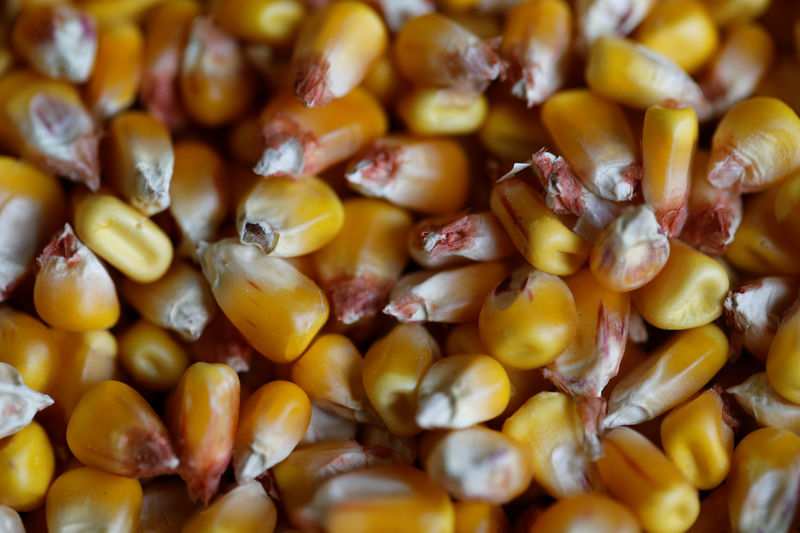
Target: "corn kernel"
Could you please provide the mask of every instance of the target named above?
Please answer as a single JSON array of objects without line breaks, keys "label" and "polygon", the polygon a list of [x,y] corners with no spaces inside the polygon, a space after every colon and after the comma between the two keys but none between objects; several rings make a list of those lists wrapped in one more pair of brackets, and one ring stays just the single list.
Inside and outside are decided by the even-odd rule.
[{"label": "corn kernel", "polygon": [[41,506],[52,480],[55,466],[54,452],[46,432],[36,421],[31,423],[13,435],[0,440],[0,501],[0,505],[5,505],[17,511],[29,511]]},{"label": "corn kernel", "polygon": [[74,83],[86,82],[92,70],[98,48],[98,36],[95,20],[87,12],[69,6],[37,5],[23,9],[14,24],[11,36],[14,48],[28,63],[45,76]]},{"label": "corn kernel", "polygon": [[391,453],[391,464],[414,466],[419,456],[418,451],[418,446],[416,437],[400,437],[393,434],[385,427],[371,424],[364,424],[359,429],[357,437],[359,441],[368,447],[372,447],[376,449],[385,448],[389,449]]},{"label": "corn kernel", "polygon": [[636,31],[635,36],[636,40],[671,59],[688,73],[693,73],[705,64],[716,50],[719,40],[718,31],[712,18],[704,3],[694,0],[680,0],[675,2],[657,3]]},{"label": "corn kernel", "polygon": [[295,257],[311,253],[327,245],[341,231],[344,221],[344,211],[340,200],[333,189],[325,181],[313,176],[297,180],[282,178],[260,179],[246,196],[240,201],[236,216],[236,224],[240,241],[244,244],[251,244],[276,257]]},{"label": "corn kernel", "polygon": [[98,49],[93,72],[84,90],[85,101],[96,117],[106,119],[130,107],[135,101],[141,85],[144,53],[145,47],[142,32],[134,23],[123,23],[109,28],[100,29],[98,40]]},{"label": "corn kernel", "polygon": [[188,533],[273,533],[277,520],[277,509],[259,482],[251,481],[236,487],[216,500],[207,508],[198,510],[184,525],[180,532]]},{"label": "corn kernel", "polygon": [[364,388],[371,403],[390,431],[399,436],[408,436],[418,434],[421,430],[414,417],[417,409],[416,396],[417,388],[424,375],[434,362],[440,358],[440,350],[435,340],[422,325],[401,324],[394,327],[387,336],[373,343],[365,355],[362,376]]},{"label": "corn kernel", "polygon": [[474,500],[497,504],[507,503],[527,489],[532,479],[532,473],[528,457],[523,445],[499,432],[478,426],[454,431],[441,438],[427,455],[424,465],[426,472],[435,480],[440,482],[451,495],[460,500]]},{"label": "corn kernel", "polygon": [[119,360],[134,382],[146,389],[161,391],[168,391],[175,387],[189,363],[189,357],[183,347],[170,337],[168,333],[162,329],[145,320],[140,320],[119,336]]},{"label": "corn kernel", "polygon": [[170,204],[170,182],[173,174],[174,162],[174,152],[169,132],[166,127],[150,114],[138,111],[129,111],[116,116],[110,123],[108,140],[103,151],[105,170],[111,184],[120,194],[122,198],[146,216],[151,216],[167,209]]},{"label": "corn kernel", "polygon": [[532,266],[547,273],[559,275],[568,275],[576,272],[587,259],[589,252],[589,244],[564,225],[559,218],[548,209],[537,190],[519,179],[510,179],[496,184],[492,191],[490,201],[491,209],[510,236],[517,249]]},{"label": "corn kernel", "polygon": [[238,41],[215,25],[210,17],[197,17],[191,24],[180,68],[179,82],[182,100],[187,113],[192,120],[206,127],[215,127],[223,125],[237,118],[247,110],[255,94],[255,80],[252,72],[244,57]]},{"label": "corn kernel", "polygon": [[574,89],[560,92],[552,96],[542,107],[542,120],[561,154],[568,161],[583,184],[593,193],[603,198],[616,201],[631,200],[638,181],[641,177],[641,168],[638,162],[637,143],[621,109],[615,104],[584,89]]},{"label": "corn kernel", "polygon": [[351,157],[369,143],[386,133],[388,125],[385,112],[377,100],[366,90],[355,88],[348,93],[325,106],[308,108],[289,91],[282,91],[273,97],[262,112],[259,119],[263,145],[261,157],[253,169],[256,173],[265,176],[285,175],[296,177],[320,172]]},{"label": "corn kernel", "polygon": [[74,531],[121,531],[131,532],[136,530],[142,505],[142,488],[137,480],[122,477],[91,468],[84,468],[71,469],[59,476],[54,482],[47,496],[46,507],[47,530],[53,533],[66,533]]},{"label": "corn kernel", "polygon": [[173,533],[178,532],[198,507],[189,500],[183,481],[175,478],[167,478],[147,484],[143,489],[143,498],[137,533]]},{"label": "corn kernel", "polygon": [[486,118],[488,111],[488,101],[483,94],[451,88],[419,88],[406,93],[401,97],[396,106],[398,113],[408,129],[414,134],[423,136],[446,135],[464,135],[476,132],[480,129]]},{"label": "corn kernel", "polygon": [[642,190],[645,201],[652,206],[660,226],[672,237],[679,235],[687,217],[688,201],[691,182],[691,167],[698,136],[698,123],[696,114],[691,108],[673,109],[658,107],[649,107],[645,114],[642,145],[643,157],[643,167]]},{"label": "corn kernel", "polygon": [[798,474],[800,467],[800,437],[784,430],[771,428],[762,428],[752,432],[739,442],[734,452],[731,472],[728,479],[729,492],[728,505],[730,521],[734,531],[745,533],[755,533],[759,531],[788,531],[796,510],[800,488],[800,478]]},{"label": "corn kernel", "polygon": [[699,514],[700,504],[697,491],[683,476],[680,470],[653,444],[643,436],[630,428],[619,427],[613,430],[603,438],[605,455],[597,460],[597,467],[609,492],[633,512],[645,530],[655,533],[680,533],[689,528]]},{"label": "corn kernel", "polygon": [[543,486],[551,496],[560,499],[582,493],[600,489],[601,485],[599,475],[588,454],[588,445],[576,403],[566,395],[558,392],[540,392],[531,398],[502,424],[502,432],[521,443],[526,448],[532,467],[534,480]]},{"label": "corn kernel", "polygon": [[[237,372],[248,372],[251,368],[251,363],[255,354],[255,350],[239,332],[226,316],[222,313],[217,312],[198,340],[190,344],[190,351],[193,359],[201,362],[226,364]],[[263,366],[270,366],[269,362],[265,358],[262,362]],[[253,362],[258,366],[259,361]]]},{"label": "corn kernel", "polygon": [[393,104],[401,94],[409,89],[408,83],[401,75],[390,51],[386,51],[383,55],[376,59],[366,74],[360,86],[369,91],[385,105]]},{"label": "corn kernel", "polygon": [[572,32],[572,16],[568,3],[563,0],[534,0],[520,3],[508,12],[500,50],[509,63],[509,81],[512,85],[511,91],[513,95],[525,101],[528,107],[543,103],[552,94],[564,84],[567,72]]},{"label": "corn kernel", "polygon": [[0,411],[4,415],[0,423],[0,439],[5,438],[21,430],[31,423],[37,412],[46,408],[53,404],[53,399],[46,395],[37,392],[25,385],[19,372],[13,367],[6,363],[0,363]]},{"label": "corn kernel", "polygon": [[762,0],[705,0],[710,12],[717,25],[725,25],[733,21],[740,20],[754,19],[761,15],[768,7],[770,1]]},{"label": "corn kernel", "polygon": [[95,385],[83,395],[70,416],[66,431],[66,438],[70,450],[76,458],[84,464],[112,474],[138,478],[174,473],[179,463],[165,426],[144,398],[132,388],[121,382],[109,380]]},{"label": "corn kernel", "polygon": [[366,0],[380,11],[387,25],[392,32],[398,32],[409,19],[434,11],[434,4],[429,0]]},{"label": "corn kernel", "polygon": [[524,533],[566,533],[572,531],[590,531],[594,533],[640,533],[640,527],[635,516],[624,506],[607,496],[600,494],[591,493],[576,495],[560,500],[551,506],[535,520],[534,526]]},{"label": "corn kernel", "polygon": [[49,330],[42,322],[27,314],[2,305],[0,311],[0,361],[9,364],[21,374],[24,384],[34,390],[41,393],[48,393],[51,388],[56,377],[59,358],[59,350]]},{"label": "corn kernel", "polygon": [[578,317],[573,296],[568,287],[559,277],[525,266],[516,270],[490,293],[485,300],[480,312],[478,324],[480,339],[487,347],[490,353],[503,364],[516,368],[528,369],[540,367],[549,363],[565,350],[575,334]]},{"label": "corn kernel", "polygon": [[300,441],[299,446],[306,446],[323,443],[352,440],[356,439],[358,428],[358,424],[351,420],[332,413],[312,403],[311,408],[311,416],[308,428]]},{"label": "corn kernel", "polygon": [[0,528],[7,533],[26,533],[25,527],[22,520],[17,512],[9,507],[5,506],[0,506]]},{"label": "corn kernel", "polygon": [[90,249],[133,280],[142,283],[152,282],[160,278],[169,268],[173,255],[172,245],[168,237],[157,225],[128,205],[113,196],[102,194],[94,194],[81,199],[75,211],[75,229],[78,236]]},{"label": "corn kernel", "polygon": [[344,95],[361,83],[371,66],[385,51],[388,38],[386,29],[380,17],[373,9],[361,2],[348,1],[333,3],[313,13],[305,19],[294,47],[291,67],[295,93],[308,106],[323,106]]},{"label": "corn kernel", "polygon": [[309,426],[311,415],[311,405],[305,392],[295,384],[287,381],[276,380],[265,384],[250,396],[242,405],[240,418],[233,446],[233,464],[237,482],[241,483],[257,478],[286,458],[300,441]]},{"label": "corn kernel", "polygon": [[505,512],[501,506],[477,501],[471,501],[467,502],[454,502],[455,522],[455,526],[454,533],[509,533],[509,524]]},{"label": "corn kernel", "polygon": [[730,533],[730,519],[728,513],[728,496],[729,488],[728,484],[723,484],[702,500],[698,517],[692,526],[688,529],[686,533],[720,533],[720,527],[724,527],[723,532]]},{"label": "corn kernel", "polygon": [[635,425],[652,419],[689,398],[707,384],[726,362],[728,355],[728,341],[724,333],[711,323],[700,327],[675,333],[669,340],[616,384],[608,401],[608,414],[603,423],[608,428],[626,425]]},{"label": "corn kernel", "polygon": [[729,288],[729,282],[727,272],[718,262],[675,239],[671,239],[669,258],[660,273],[651,282],[633,292],[633,302],[647,322],[662,329],[686,329],[700,326],[711,322],[721,315],[725,297]]},{"label": "corn kernel", "polygon": [[796,174],[783,182],[776,194],[774,208],[775,217],[781,227],[786,229],[794,234],[800,230],[800,174]]},{"label": "corn kernel", "polygon": [[402,322],[434,322],[457,323],[477,320],[482,305],[491,291],[508,273],[508,268],[503,262],[481,262],[470,265],[436,272],[420,271],[408,274],[401,278],[390,294],[389,301],[382,311]]},{"label": "corn kernel", "polygon": [[230,462],[239,409],[240,387],[237,374],[227,365],[197,362],[187,368],[170,397],[167,409],[170,428],[174,437],[180,462],[180,475],[187,482],[190,498],[202,500],[206,505],[217,492],[221,476]]},{"label": "corn kernel", "polygon": [[769,349],[766,361],[766,368],[770,383],[777,390],[779,394],[793,403],[800,404],[800,383],[797,382],[795,366],[800,362],[800,304],[795,304],[785,315],[777,330]]},{"label": "corn kernel", "polygon": [[582,48],[587,49],[593,45],[600,37],[608,35],[629,35],[646,17],[650,11],[656,4],[656,0],[577,0],[575,3],[576,19],[579,37],[578,43]]},{"label": "corn kernel", "polygon": [[211,3],[212,14],[222,28],[238,38],[257,41],[273,45],[281,45],[290,44],[303,20],[307,15],[307,11],[302,0],[217,0]]},{"label": "corn kernel", "polygon": [[151,6],[152,6],[164,0],[77,0],[78,6],[85,10],[97,20],[98,24],[101,28],[110,27],[123,22],[130,21],[135,21],[141,18]]},{"label": "corn kernel", "polygon": [[285,260],[264,255],[257,247],[239,244],[231,237],[206,246],[199,254],[204,274],[209,281],[218,304],[228,318],[253,347],[269,360],[282,363],[291,362],[302,354],[328,318],[328,304],[325,296],[319,287]]},{"label": "corn kernel", "polygon": [[770,383],[766,372],[760,372],[753,375],[740,384],[725,390],[734,397],[740,406],[762,426],[784,429],[800,436],[800,406],[787,400],[780,395]]},{"label": "corn kernel", "polygon": [[530,109],[521,101],[514,99],[491,99],[489,103],[487,114],[478,135],[482,145],[494,156],[515,161],[524,161],[544,145],[553,145],[549,135],[542,122],[539,109]]},{"label": "corn kernel", "polygon": [[44,250],[37,260],[40,268],[36,275],[33,296],[37,314],[52,327],[73,331],[87,331],[110,328],[116,324],[120,314],[120,306],[114,282],[103,265],[90,249],[78,240],[68,223],[64,228]]},{"label": "corn kernel", "polygon": [[351,188],[366,196],[382,198],[396,205],[427,214],[443,214],[453,212],[463,208],[469,191],[470,177],[467,154],[460,144],[448,139],[425,139],[397,135],[380,138],[349,162],[345,177]]},{"label": "corn kernel", "polygon": [[[754,93],[755,96],[765,96],[777,98],[783,101],[791,107],[796,113],[800,112],[800,91],[797,90],[800,85],[800,61],[790,57],[777,57],[773,67],[769,71],[765,73]],[[800,38],[800,29],[798,29],[798,38]]]}]

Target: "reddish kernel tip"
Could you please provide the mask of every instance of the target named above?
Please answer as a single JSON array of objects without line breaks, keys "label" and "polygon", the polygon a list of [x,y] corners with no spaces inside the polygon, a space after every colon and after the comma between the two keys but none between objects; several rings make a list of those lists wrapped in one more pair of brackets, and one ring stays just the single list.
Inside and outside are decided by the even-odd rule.
[{"label": "reddish kernel tip", "polygon": [[307,107],[322,106],[332,101],[335,97],[328,84],[330,64],[321,54],[317,54],[312,57],[306,58],[298,67],[295,82],[295,92]]},{"label": "reddish kernel tip", "polygon": [[362,319],[372,317],[378,314],[385,299],[393,286],[393,282],[381,281],[370,275],[361,275],[341,278],[330,283],[330,297],[334,314],[338,320],[345,324],[352,324]]}]

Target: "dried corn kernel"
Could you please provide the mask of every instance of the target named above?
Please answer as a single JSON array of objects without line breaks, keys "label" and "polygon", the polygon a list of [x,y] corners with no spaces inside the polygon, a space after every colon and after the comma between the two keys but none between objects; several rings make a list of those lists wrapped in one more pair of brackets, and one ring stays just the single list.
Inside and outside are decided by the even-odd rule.
[{"label": "dried corn kernel", "polygon": [[31,423],[11,436],[0,440],[0,501],[0,505],[5,505],[17,511],[29,511],[41,506],[52,480],[55,466],[55,458],[52,446],[45,430],[36,422]]},{"label": "dried corn kernel", "polygon": [[98,24],[101,28],[112,26],[125,21],[137,20],[143,16],[149,8],[163,0],[77,0],[78,6],[84,9],[97,20]]},{"label": "dried corn kernel", "polygon": [[255,481],[252,481],[239,485],[217,499],[207,508],[198,510],[183,526],[182,533],[208,533],[212,532],[223,533],[270,533],[274,531],[277,520],[277,511],[275,505],[266,493],[261,484]]},{"label": "dried corn kernel", "polygon": [[608,35],[628,35],[640,24],[657,2],[652,0],[576,0],[575,5],[577,27],[580,38],[578,43],[585,48],[589,48],[600,37]]},{"label": "dried corn kernel", "polygon": [[509,529],[508,519],[502,507],[477,501],[467,501],[463,502],[454,502],[455,520],[455,526],[454,533],[508,533]]},{"label": "dried corn kernel", "polygon": [[221,27],[235,36],[244,39],[267,43],[273,45],[281,45],[290,44],[303,20],[307,15],[307,10],[302,1],[298,0],[217,0],[211,3],[212,14]]},{"label": "dried corn kernel", "polygon": [[6,363],[0,363],[0,410],[3,414],[3,418],[0,422],[0,439],[5,438],[21,430],[31,423],[37,412],[48,407],[53,404],[53,399],[46,395],[35,391],[24,384],[21,374],[13,367]]},{"label": "dried corn kernel", "polygon": [[9,364],[21,374],[24,384],[34,390],[41,393],[48,393],[58,372],[59,350],[49,330],[42,322],[27,314],[2,305],[0,311],[0,361]]},{"label": "dried corn kernel", "polygon": [[743,382],[725,390],[735,398],[739,405],[761,425],[786,430],[800,436],[800,406],[783,398],[773,387],[770,383],[766,372],[760,372],[753,375]]},{"label": "dried corn kernel", "polygon": [[398,113],[408,129],[414,134],[423,136],[446,135],[465,135],[478,131],[486,118],[488,111],[488,103],[486,97],[481,93],[450,88],[419,88],[411,91],[402,96],[396,106]]},{"label": "dried corn kernel", "polygon": [[553,144],[542,122],[539,109],[530,109],[521,101],[514,99],[491,99],[489,103],[487,114],[478,135],[482,144],[491,154],[501,158],[517,161],[523,161],[543,146]]},{"label": "dried corn kernel", "polygon": [[766,368],[769,381],[782,397],[800,405],[800,385],[796,379],[796,367],[800,360],[800,304],[795,304],[786,314],[778,327],[774,338],[770,346],[766,361]]},{"label": "dried corn kernel", "polygon": [[591,493],[576,495],[560,500],[551,506],[537,518],[533,526],[524,533],[549,533],[577,531],[590,531],[594,533],[640,533],[640,527],[635,516],[624,506],[607,496],[600,494]]},{"label": "dried corn kernel", "polygon": [[189,365],[189,357],[183,347],[178,343],[164,330],[145,320],[140,320],[119,336],[119,360],[134,382],[146,389],[162,391],[168,391],[176,386],[184,371]]},{"label": "dried corn kernel", "polygon": [[181,480],[174,478],[167,478],[147,484],[143,489],[142,506],[137,533],[173,533],[179,530],[195,511],[197,506],[192,503],[188,497],[184,484]]}]

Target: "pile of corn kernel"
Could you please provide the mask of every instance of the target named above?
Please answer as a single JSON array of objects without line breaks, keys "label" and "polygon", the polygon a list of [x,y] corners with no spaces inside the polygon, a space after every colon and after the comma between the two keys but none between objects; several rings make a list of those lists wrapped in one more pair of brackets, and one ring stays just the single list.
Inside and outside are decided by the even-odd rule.
[{"label": "pile of corn kernel", "polygon": [[0,533],[299,533],[781,533],[800,531],[800,186],[800,7],[790,0],[4,0],[0,13]]}]

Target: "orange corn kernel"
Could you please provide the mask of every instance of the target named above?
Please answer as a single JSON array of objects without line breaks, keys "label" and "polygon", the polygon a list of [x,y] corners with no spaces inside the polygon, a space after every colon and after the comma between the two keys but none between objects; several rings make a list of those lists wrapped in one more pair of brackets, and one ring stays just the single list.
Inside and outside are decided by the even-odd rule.
[{"label": "orange corn kernel", "polygon": [[253,169],[256,173],[264,176],[285,175],[296,177],[317,173],[351,157],[369,143],[386,133],[388,125],[385,112],[377,100],[367,90],[356,88],[325,106],[308,108],[288,91],[282,91],[272,98],[260,116],[260,121],[263,149],[260,159]]},{"label": "orange corn kernel", "polygon": [[34,288],[34,301],[38,315],[51,326],[70,331],[87,331],[110,328],[116,324],[120,314],[120,306],[115,285],[104,265],[90,249],[78,240],[68,223],[64,228],[44,250],[37,260],[41,270],[37,272]]},{"label": "orange corn kernel", "polygon": [[443,214],[453,212],[463,208],[469,191],[470,177],[467,154],[460,144],[449,139],[423,138],[396,135],[379,138],[350,162],[345,177],[351,188],[367,196],[382,198],[399,206],[427,214]]},{"label": "orange corn kernel", "polygon": [[244,57],[238,41],[215,25],[210,17],[197,17],[191,24],[181,64],[179,80],[182,99],[187,113],[192,120],[206,127],[214,127],[223,125],[237,118],[247,110],[255,94],[255,80],[252,72]]},{"label": "orange corn kernel", "polygon": [[523,533],[553,533],[585,530],[595,533],[639,533],[641,529],[635,516],[624,506],[610,497],[597,493],[575,495],[561,500],[552,505],[539,516],[532,527]]},{"label": "orange corn kernel", "polygon": [[489,504],[477,501],[454,502],[455,520],[455,526],[454,533],[508,533],[510,528],[505,512],[501,506]]},{"label": "orange corn kernel", "polygon": [[130,374],[133,382],[145,389],[160,391],[169,391],[177,385],[182,375],[190,362],[189,357],[184,348],[169,335],[166,331],[142,318],[119,336],[119,360],[124,369]]},{"label": "orange corn kernel", "polygon": [[199,254],[204,274],[211,284],[212,291],[218,304],[228,318],[254,348],[271,361],[284,363],[292,361],[302,354],[328,318],[328,306],[326,298],[321,289],[312,281],[283,259],[267,256],[257,247],[241,244],[230,237],[206,246]]},{"label": "orange corn kernel", "polygon": [[99,33],[97,55],[93,71],[84,90],[85,100],[94,115],[100,119],[106,119],[130,107],[135,101],[141,85],[145,44],[141,30],[134,23],[124,23],[108,28],[101,29]]},{"label": "orange corn kernel", "polygon": [[419,88],[406,92],[396,104],[397,113],[410,131],[417,135],[425,136],[448,135],[465,135],[479,131],[486,118],[488,111],[488,101],[483,93],[457,88]]},{"label": "orange corn kernel", "polygon": [[0,440],[0,505],[5,505],[17,511],[31,511],[40,506],[44,500],[51,483],[55,467],[55,455],[47,433],[36,421],[31,423],[13,435]]},{"label": "orange corn kernel", "polygon": [[236,37],[277,46],[291,44],[299,27],[308,14],[303,1],[297,0],[216,0],[211,3],[211,10],[214,17],[222,27]]},{"label": "orange corn kernel", "polygon": [[271,468],[285,459],[299,443],[307,429],[311,418],[311,405],[305,392],[295,384],[287,381],[275,380],[264,385],[247,398],[243,404],[233,446],[233,465],[237,482],[241,483],[259,477]]},{"label": "orange corn kernel", "polygon": [[174,473],[179,463],[166,428],[158,416],[143,397],[132,388],[121,382],[109,380],[95,385],[84,394],[70,416],[66,431],[66,438],[70,450],[77,459],[88,466],[110,473],[127,477],[142,478]]},{"label": "orange corn kernel", "polygon": [[528,158],[543,146],[553,144],[541,120],[540,112],[538,108],[529,109],[521,100],[507,98],[489,99],[489,107],[478,136],[484,148],[494,156],[515,161],[522,161]]},{"label": "orange corn kernel", "polygon": [[308,106],[323,106],[346,94],[363,80],[371,66],[385,51],[388,38],[386,29],[380,17],[373,9],[361,2],[346,1],[333,3],[312,13],[303,23],[295,44],[292,60],[292,77],[296,94]]},{"label": "orange corn kernel", "polygon": [[800,383],[797,378],[796,370],[800,364],[800,303],[796,303],[787,311],[778,327],[770,347],[766,360],[766,369],[770,382],[780,395],[792,402],[800,404]]},{"label": "orange corn kernel", "polygon": [[712,492],[701,501],[700,512],[696,520],[686,533],[731,533],[730,519],[728,512],[728,496],[729,488],[728,484],[723,484]]},{"label": "orange corn kernel", "polygon": [[163,0],[76,0],[77,5],[84,9],[97,20],[98,24],[101,28],[107,27],[127,21],[139,21],[149,8]]},{"label": "orange corn kernel", "polygon": [[230,462],[239,409],[240,387],[237,374],[227,365],[197,362],[187,368],[170,397],[168,407],[168,418],[180,461],[180,475],[187,482],[190,498],[202,500],[206,505],[217,492],[221,476]]},{"label": "orange corn kernel", "polygon": [[384,54],[375,60],[362,81],[361,86],[369,91],[385,105],[389,106],[394,103],[403,92],[409,90],[409,86],[405,79],[403,79],[397,67],[391,52],[388,49]]},{"label": "orange corn kernel", "polygon": [[261,484],[255,481],[251,481],[239,485],[218,498],[210,505],[204,509],[198,509],[195,513],[183,526],[182,533],[204,533],[214,531],[235,531],[241,533],[273,533],[277,520],[277,510],[274,504],[265,491]]},{"label": "orange corn kernel", "polygon": [[25,385],[41,393],[48,393],[53,384],[58,371],[59,350],[48,328],[41,322],[35,318],[23,312],[17,311],[6,305],[0,305],[0,361],[8,364],[15,368],[21,375]]}]

